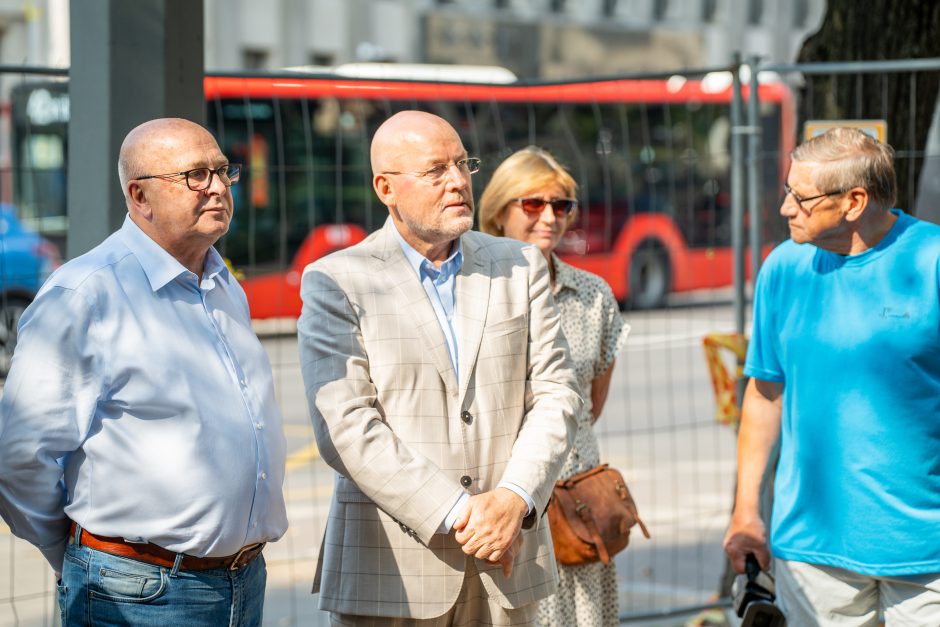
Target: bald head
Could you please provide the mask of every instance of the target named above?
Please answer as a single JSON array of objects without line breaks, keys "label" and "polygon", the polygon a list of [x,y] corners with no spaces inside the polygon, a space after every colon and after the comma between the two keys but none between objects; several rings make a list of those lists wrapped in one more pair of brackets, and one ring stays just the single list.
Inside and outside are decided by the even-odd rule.
[{"label": "bald head", "polygon": [[459,142],[459,136],[450,124],[441,117],[421,111],[408,110],[400,112],[387,119],[376,131],[372,140],[370,155],[373,174],[388,171],[407,171],[415,168],[407,163],[409,157],[426,151],[430,142],[438,142],[443,138],[456,138]]},{"label": "bald head", "polygon": [[[399,233],[409,245],[434,263],[441,263],[448,255],[453,241],[473,226],[473,199],[466,151],[459,136],[452,126],[436,115],[418,111],[403,111],[387,119],[374,134],[371,146],[371,162],[373,173],[373,187],[380,201],[387,207]],[[432,168],[438,173],[433,176],[425,176]]]},{"label": "bald head", "polygon": [[133,129],[126,135],[119,152],[118,169],[121,186],[126,199],[128,195],[128,183],[136,177],[154,174],[164,173],[165,170],[149,171],[154,168],[173,168],[172,163],[163,163],[168,159],[172,159],[182,146],[197,143],[201,144],[208,143],[215,144],[215,139],[205,128],[191,121],[180,118],[160,118],[143,123]]}]

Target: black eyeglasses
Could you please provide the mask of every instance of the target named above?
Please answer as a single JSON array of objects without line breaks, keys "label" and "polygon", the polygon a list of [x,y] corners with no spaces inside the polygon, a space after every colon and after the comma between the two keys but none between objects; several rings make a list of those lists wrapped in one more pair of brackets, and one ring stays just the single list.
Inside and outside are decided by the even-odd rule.
[{"label": "black eyeglasses", "polygon": [[480,158],[469,157],[453,162],[437,164],[426,170],[422,171],[388,171],[382,172],[379,174],[394,175],[399,175],[408,174],[430,182],[436,182],[442,179],[450,169],[452,167],[456,166],[459,172],[464,175],[474,174],[479,171],[482,163]]},{"label": "black eyeglasses", "polygon": [[812,212],[816,205],[809,208],[805,207],[803,203],[822,198],[845,193],[846,190],[841,190],[822,193],[811,197],[802,197],[795,193],[789,185],[788,183],[784,183],[784,201],[788,195],[792,196],[794,200],[803,211]]},{"label": "black eyeglasses", "polygon": [[561,198],[549,200],[533,197],[513,199],[528,214],[541,214],[546,205],[551,205],[554,215],[559,218],[568,217],[578,206],[578,200],[570,198]]},{"label": "black eyeglasses", "polygon": [[186,184],[192,191],[202,191],[211,186],[213,175],[218,175],[220,180],[226,187],[230,187],[239,181],[241,170],[241,164],[227,164],[215,169],[207,168],[197,168],[181,172],[134,177],[134,180],[161,179],[172,181],[175,177],[185,177]]}]

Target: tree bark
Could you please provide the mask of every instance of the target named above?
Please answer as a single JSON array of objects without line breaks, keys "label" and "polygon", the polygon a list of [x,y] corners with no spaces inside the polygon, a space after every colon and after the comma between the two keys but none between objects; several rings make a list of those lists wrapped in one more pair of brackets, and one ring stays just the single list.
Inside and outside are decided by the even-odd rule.
[{"label": "tree bark", "polygon": [[[887,141],[896,151],[896,169],[899,191],[897,206],[913,210],[919,173],[923,163],[923,153],[937,98],[940,73],[928,71],[884,74],[872,73],[849,75],[807,76],[798,107],[799,130],[807,119],[885,119],[887,123]],[[828,0],[827,14],[819,31],[806,40],[798,56],[798,62],[853,61],[940,57],[940,2],[933,0]]]}]

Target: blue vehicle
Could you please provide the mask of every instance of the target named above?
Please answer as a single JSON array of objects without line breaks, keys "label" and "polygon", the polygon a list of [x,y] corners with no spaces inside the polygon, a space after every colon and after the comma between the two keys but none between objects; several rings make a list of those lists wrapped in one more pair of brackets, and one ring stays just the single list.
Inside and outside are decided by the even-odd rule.
[{"label": "blue vehicle", "polygon": [[17,217],[14,207],[0,203],[0,376],[5,376],[9,369],[17,339],[17,326],[21,315],[33,299],[44,281],[61,263],[59,252],[54,245],[23,225]]}]

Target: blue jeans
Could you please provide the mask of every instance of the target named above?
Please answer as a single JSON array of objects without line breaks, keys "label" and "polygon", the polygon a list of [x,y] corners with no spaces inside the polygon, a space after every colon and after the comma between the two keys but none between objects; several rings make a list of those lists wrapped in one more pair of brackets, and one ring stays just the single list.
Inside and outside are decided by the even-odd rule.
[{"label": "blue jeans", "polygon": [[232,627],[261,626],[266,577],[264,558],[260,555],[248,565],[234,572],[224,569],[201,571],[179,571],[112,555],[70,542],[67,547],[58,594],[58,600],[63,627],[82,626],[132,626],[215,627],[228,625]]}]

